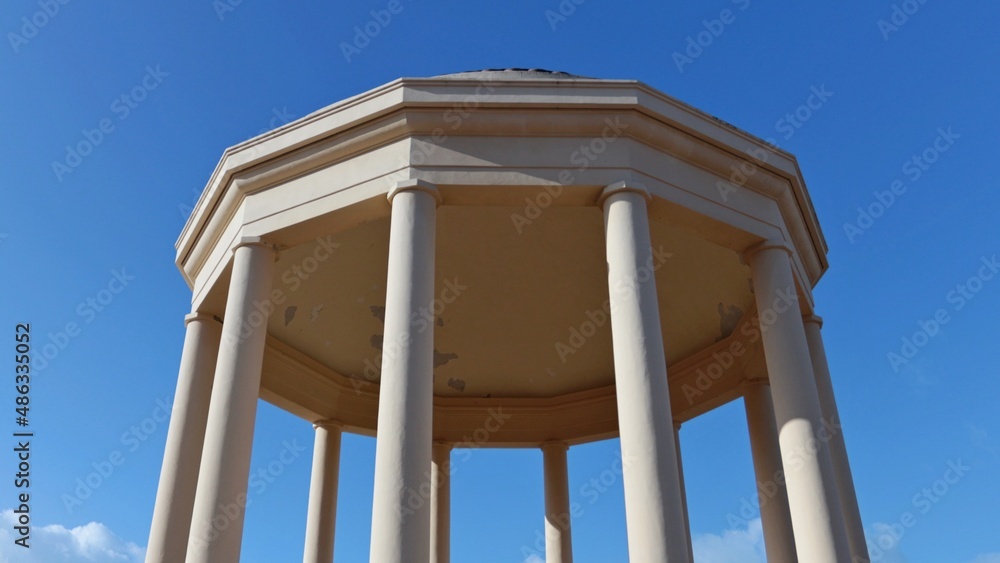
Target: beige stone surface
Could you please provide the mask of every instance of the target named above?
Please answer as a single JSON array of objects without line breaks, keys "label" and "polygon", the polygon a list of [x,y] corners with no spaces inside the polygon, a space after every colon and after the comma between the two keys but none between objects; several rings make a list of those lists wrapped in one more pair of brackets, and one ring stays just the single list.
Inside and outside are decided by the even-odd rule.
[{"label": "beige stone surface", "polygon": [[[750,381],[771,381],[774,421],[759,392],[747,399],[758,471],[806,445],[824,417],[837,413],[817,331],[806,339],[801,316],[814,314],[812,288],[827,269],[827,248],[795,157],[642,83],[533,71],[501,71],[400,79],[335,104],[226,150],[176,243],[176,263],[192,291],[192,312],[223,319],[223,330],[206,424],[192,382],[210,338],[191,332],[179,378],[178,397],[189,413],[168,439],[169,459],[180,459],[177,438],[202,429],[205,444],[197,482],[164,469],[152,538],[163,538],[194,504],[188,562],[238,560],[242,511],[208,542],[217,508],[245,493],[256,400],[262,398],[312,423],[336,420],[337,430],[377,436],[372,562],[447,561],[450,517],[445,455],[475,435],[479,447],[547,447],[546,479],[551,507],[563,506],[563,461],[550,449],[620,436],[624,453],[636,459],[624,471],[631,560],[689,562],[690,542],[676,429],[679,424],[744,395]],[[777,541],[788,554],[793,531],[799,561],[843,561],[857,516],[842,440],[821,451],[788,477],[788,518],[766,515],[769,554]],[[332,555],[338,438],[318,431],[305,561],[327,561]],[[569,530],[552,545],[554,559],[571,560]],[[772,318],[776,302],[791,303],[796,319]],[[427,501],[405,512],[409,493],[427,488]]]}]

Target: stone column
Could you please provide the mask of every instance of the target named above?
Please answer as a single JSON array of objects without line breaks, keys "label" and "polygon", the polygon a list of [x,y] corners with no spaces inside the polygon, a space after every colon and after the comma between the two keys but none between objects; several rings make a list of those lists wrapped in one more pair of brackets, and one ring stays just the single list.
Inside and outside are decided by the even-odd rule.
[{"label": "stone column", "polygon": [[684,534],[684,517],[667,377],[663,337],[661,331],[647,211],[648,192],[639,185],[621,182],[604,188],[599,201],[604,211],[614,360],[620,437],[623,461],[623,479],[630,560],[651,563],[687,563],[690,559]]},{"label": "stone column", "polygon": [[689,509],[686,494],[686,487],[684,479],[683,461],[680,442],[679,432],[681,427],[680,423],[674,422],[674,438],[677,451],[678,471],[681,493],[682,506],[684,515],[684,530],[687,543],[688,552],[693,559],[693,547],[689,516]]},{"label": "stone column", "polygon": [[375,563],[427,563],[430,552],[430,481],[427,474],[431,464],[433,396],[433,322],[419,329],[409,321],[423,309],[432,308],[435,288],[435,230],[436,206],[440,200],[436,187],[420,180],[407,180],[396,185],[388,195],[392,208],[391,215],[383,351],[379,399],[370,562]]},{"label": "stone column", "polygon": [[443,442],[434,442],[432,449],[432,467],[431,471],[433,487],[431,498],[431,542],[430,563],[449,563],[450,559],[450,474],[451,470],[450,457],[452,448],[451,444]]},{"label": "stone column", "polygon": [[546,563],[572,563],[571,516],[568,479],[567,444],[560,442],[550,442],[542,445],[545,498],[545,525]]},{"label": "stone column", "polygon": [[769,376],[798,559],[812,563],[832,563],[850,561],[850,556],[838,503],[831,504],[830,499],[836,496],[828,450],[818,440],[822,415],[791,267],[790,250],[783,242],[768,241],[751,248],[745,255],[750,267],[762,331],[762,339]]},{"label": "stone column", "polygon": [[342,426],[339,422],[331,420],[322,420],[313,425],[315,430],[314,447],[306,529],[303,563],[332,563],[334,554],[335,530]]},{"label": "stone column", "polygon": [[221,323],[211,315],[192,313],[185,317],[186,331],[177,384],[170,420],[145,562],[150,563],[183,563],[185,559],[208,415],[210,399],[222,328]]},{"label": "stone column", "polygon": [[797,562],[794,537],[786,487],[770,386],[766,380],[750,380],[745,387],[744,400],[760,508],[767,560],[785,563]]},{"label": "stone column", "polygon": [[815,315],[807,315],[804,319],[807,340],[824,420],[828,423],[828,446],[841,509],[845,522],[845,526],[853,563],[867,562],[869,558],[864,532],[840,418],[835,398],[825,349],[821,333],[822,319]]},{"label": "stone column", "polygon": [[235,246],[231,278],[203,451],[187,558],[187,563],[235,563],[239,561],[253,436],[268,318],[273,305],[269,300],[276,254],[275,249],[258,238],[245,237]]}]

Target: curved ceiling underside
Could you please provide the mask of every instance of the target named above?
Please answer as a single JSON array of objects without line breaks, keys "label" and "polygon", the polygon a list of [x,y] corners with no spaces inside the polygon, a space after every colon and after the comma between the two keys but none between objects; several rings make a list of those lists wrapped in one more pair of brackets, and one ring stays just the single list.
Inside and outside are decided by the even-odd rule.
[{"label": "curved ceiling underside", "polygon": [[[512,219],[525,208],[497,206],[444,207],[438,209],[436,268],[436,301],[432,309],[413,322],[435,324],[435,395],[447,397],[551,397],[614,384],[611,333],[606,311],[608,295],[602,213],[597,207],[550,207],[528,224]],[[377,383],[382,344],[389,229],[389,219],[381,219],[281,252],[273,285],[285,298],[269,319],[269,334],[343,375]],[[681,360],[727,336],[752,303],[748,271],[734,252],[696,237],[678,228],[654,222],[651,226],[659,304],[668,364]]]}]

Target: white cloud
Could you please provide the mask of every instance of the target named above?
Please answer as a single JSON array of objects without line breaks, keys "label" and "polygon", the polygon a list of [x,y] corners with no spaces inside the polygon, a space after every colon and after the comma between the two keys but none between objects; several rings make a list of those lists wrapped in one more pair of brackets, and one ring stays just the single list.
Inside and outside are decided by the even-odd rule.
[{"label": "white cloud", "polygon": [[940,383],[940,378],[935,365],[921,356],[908,361],[900,370],[900,374],[904,376],[912,390],[920,391]]},{"label": "white cloud", "polygon": [[27,549],[14,544],[14,533],[15,517],[13,511],[8,509],[0,513],[0,521],[4,522],[0,534],[0,563],[141,563],[145,556],[145,549],[122,539],[101,523],[91,522],[85,525],[72,528],[67,528],[59,524],[34,527],[29,542],[31,547]]},{"label": "white cloud", "polygon": [[907,560],[900,551],[899,544],[905,537],[908,529],[899,523],[891,524],[876,522],[871,525],[871,529],[865,532],[868,540],[869,553],[873,563],[905,563]]},{"label": "white cloud", "polygon": [[[972,443],[979,448],[991,454],[994,459],[998,459],[999,455],[996,445],[991,438],[986,428],[972,423],[966,423],[966,427],[969,431]],[[987,556],[991,556],[995,554],[987,554]]]},{"label": "white cloud", "polygon": [[545,563],[545,559],[537,555],[530,555],[522,562],[525,563]]},{"label": "white cloud", "polygon": [[1000,553],[987,553],[989,554],[984,554],[977,557],[969,563],[1000,563]]},{"label": "white cloud", "polygon": [[693,542],[694,559],[699,563],[765,563],[766,559],[764,548],[761,520],[757,518],[748,522],[748,527],[744,529],[732,529],[724,531],[721,535],[711,534],[699,534],[693,537]]}]

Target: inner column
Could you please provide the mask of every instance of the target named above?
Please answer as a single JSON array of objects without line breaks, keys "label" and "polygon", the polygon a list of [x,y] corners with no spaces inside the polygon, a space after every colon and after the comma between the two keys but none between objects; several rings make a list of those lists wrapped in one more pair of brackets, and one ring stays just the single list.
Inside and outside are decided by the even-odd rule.
[{"label": "inner column", "polygon": [[449,563],[450,559],[450,474],[451,470],[450,459],[452,447],[448,442],[434,442],[432,452],[432,469],[431,469],[433,488],[431,495],[431,544],[430,563]]},{"label": "inner column", "polygon": [[766,380],[749,380],[745,388],[744,402],[758,493],[759,503],[767,557],[769,561],[778,561],[784,563],[793,563],[797,561],[794,537],[789,507],[770,386]]},{"label": "inner column", "polygon": [[809,345],[823,417],[830,425],[828,446],[838,494],[852,556],[856,563],[867,562],[869,555],[844,437],[825,350],[821,333],[822,319],[815,315],[807,315],[804,319],[807,340]]},{"label": "inner column", "polygon": [[568,446],[562,442],[550,442],[542,445],[544,474],[545,506],[545,525],[546,563],[572,563],[571,519],[569,493],[567,456]]},{"label": "inner column", "polygon": [[339,422],[331,420],[320,420],[313,425],[315,432],[313,458],[306,526],[305,545],[303,559],[303,563],[332,563],[334,554],[335,530],[342,426]]}]

